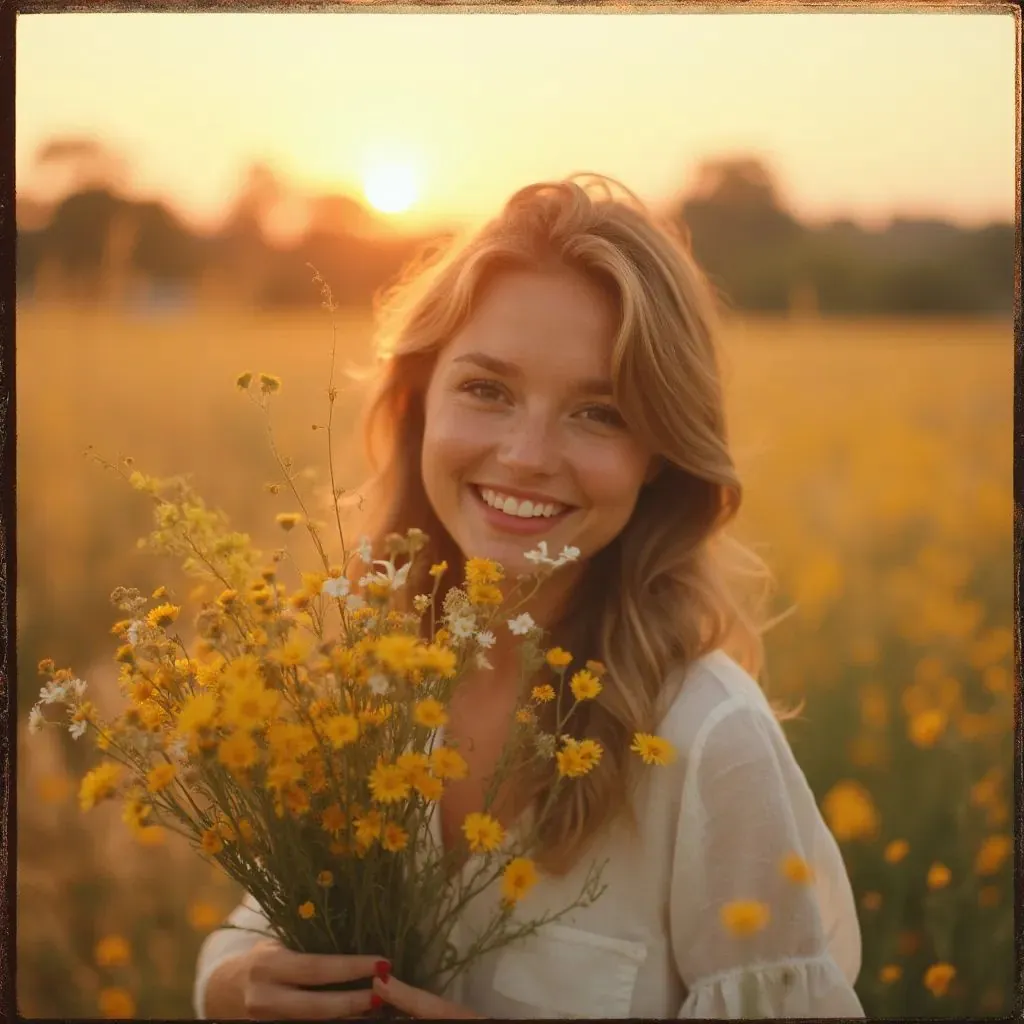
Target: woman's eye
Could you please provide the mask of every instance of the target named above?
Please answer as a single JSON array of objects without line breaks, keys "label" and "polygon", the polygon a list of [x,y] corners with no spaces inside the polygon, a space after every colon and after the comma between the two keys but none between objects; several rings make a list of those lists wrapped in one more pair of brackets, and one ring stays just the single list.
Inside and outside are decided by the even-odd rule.
[{"label": "woman's eye", "polygon": [[611,406],[596,405],[587,407],[581,411],[581,415],[588,419],[602,424],[608,426],[620,428],[625,426],[625,422],[619,412]]},{"label": "woman's eye", "polygon": [[502,398],[504,395],[502,388],[494,382],[486,380],[470,380],[459,386],[459,390],[486,401],[489,401]]}]

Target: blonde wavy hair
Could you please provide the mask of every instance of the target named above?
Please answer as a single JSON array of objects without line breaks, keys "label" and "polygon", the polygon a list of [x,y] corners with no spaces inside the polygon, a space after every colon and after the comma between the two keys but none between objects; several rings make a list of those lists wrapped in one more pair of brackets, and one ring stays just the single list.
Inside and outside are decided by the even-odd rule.
[{"label": "blonde wavy hair", "polygon": [[[387,534],[419,526],[431,539],[419,562],[421,574],[443,559],[457,572],[464,560],[431,508],[420,477],[425,393],[439,352],[474,312],[475,301],[489,280],[507,270],[573,269],[595,283],[614,303],[619,318],[611,366],[616,403],[629,428],[659,456],[661,470],[642,490],[630,521],[617,538],[588,561],[564,617],[548,627],[552,641],[584,659],[598,658],[607,668],[602,695],[574,712],[571,732],[599,739],[605,751],[600,767],[562,791],[562,805],[542,839],[537,863],[556,875],[568,871],[595,835],[622,811],[635,824],[629,799],[636,759],[628,751],[634,732],[654,732],[669,677],[718,647],[726,650],[755,677],[761,673],[771,576],[760,558],[725,532],[740,508],[742,489],[729,448],[720,375],[717,298],[690,255],[684,238],[652,215],[630,191],[613,179],[590,174],[530,185],[515,193],[494,220],[413,267],[378,302],[377,366],[363,423],[370,478],[361,490],[363,530],[378,548]],[[516,803],[522,808],[547,794],[551,776],[525,770],[516,779]],[[429,580],[410,578],[409,593],[430,592]]]}]

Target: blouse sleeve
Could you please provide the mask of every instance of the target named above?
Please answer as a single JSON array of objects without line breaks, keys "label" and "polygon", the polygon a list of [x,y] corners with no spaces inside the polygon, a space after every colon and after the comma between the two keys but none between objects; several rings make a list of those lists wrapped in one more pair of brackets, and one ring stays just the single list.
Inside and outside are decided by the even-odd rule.
[{"label": "blouse sleeve", "polygon": [[237,908],[230,914],[225,923],[234,927],[223,927],[208,935],[200,948],[193,990],[193,1004],[197,1019],[205,1019],[205,992],[210,977],[221,964],[234,957],[245,953],[263,939],[272,935],[269,923],[253,897],[247,893]]},{"label": "blouse sleeve", "polygon": [[[784,1017],[789,1018],[865,1017],[853,987],[859,967],[860,934],[849,885],[839,852],[818,811],[815,799],[781,729],[770,713],[745,702],[728,702],[708,718],[691,751],[680,816],[670,896],[670,925],[674,960],[688,992],[677,1015],[682,1018]],[[722,909],[731,902],[754,902],[768,905],[768,923],[752,934],[737,936],[722,921]],[[783,860],[793,853],[809,864],[817,882],[793,882],[782,871]],[[824,911],[820,901],[838,886],[850,896]],[[841,969],[835,952],[845,961]]]}]

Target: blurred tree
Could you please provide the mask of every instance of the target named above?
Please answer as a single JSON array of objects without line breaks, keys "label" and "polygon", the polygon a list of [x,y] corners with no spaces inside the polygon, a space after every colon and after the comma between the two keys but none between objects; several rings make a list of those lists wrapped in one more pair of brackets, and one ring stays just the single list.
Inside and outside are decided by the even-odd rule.
[{"label": "blurred tree", "polygon": [[106,189],[112,192],[123,190],[128,179],[128,164],[124,156],[100,140],[86,136],[57,136],[46,141],[38,147],[34,156],[34,174],[37,186],[42,186],[43,191],[65,195],[69,192],[92,189]]},{"label": "blurred tree", "polygon": [[675,216],[689,235],[694,256],[731,303],[743,308],[782,310],[787,308],[790,295],[800,282],[797,273],[799,245],[806,230],[784,205],[772,174],[760,160],[746,155],[706,161],[699,166],[694,186],[679,208]]}]

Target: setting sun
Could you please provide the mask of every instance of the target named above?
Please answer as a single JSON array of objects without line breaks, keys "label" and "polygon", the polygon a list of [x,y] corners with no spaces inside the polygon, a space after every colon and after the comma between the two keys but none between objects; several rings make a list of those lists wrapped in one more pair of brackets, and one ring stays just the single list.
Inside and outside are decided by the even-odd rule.
[{"label": "setting sun", "polygon": [[378,164],[368,168],[364,175],[363,189],[366,197],[376,210],[385,213],[400,213],[409,209],[415,202],[419,194],[419,185],[416,174],[408,164]]}]

